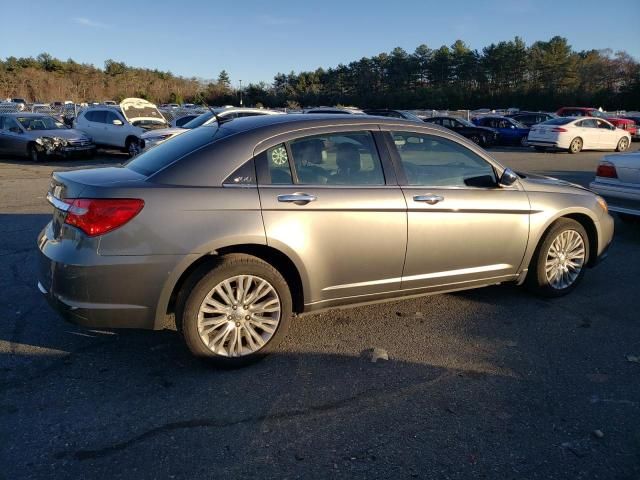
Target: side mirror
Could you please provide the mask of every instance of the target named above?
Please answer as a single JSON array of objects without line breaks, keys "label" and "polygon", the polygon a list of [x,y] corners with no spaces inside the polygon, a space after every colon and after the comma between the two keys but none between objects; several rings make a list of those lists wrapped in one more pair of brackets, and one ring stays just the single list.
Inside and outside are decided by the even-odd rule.
[{"label": "side mirror", "polygon": [[123,124],[122,120],[116,119],[112,121],[112,124],[118,126],[122,126]]},{"label": "side mirror", "polygon": [[507,187],[513,185],[518,179],[518,178],[517,174],[507,167],[503,172],[499,180],[499,185]]}]

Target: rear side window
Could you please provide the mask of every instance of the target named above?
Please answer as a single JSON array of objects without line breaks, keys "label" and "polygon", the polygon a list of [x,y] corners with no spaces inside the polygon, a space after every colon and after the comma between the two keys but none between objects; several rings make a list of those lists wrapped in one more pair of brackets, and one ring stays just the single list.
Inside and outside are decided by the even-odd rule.
[{"label": "rear side window", "polygon": [[93,110],[95,111],[90,111],[85,113],[85,119],[91,122],[100,123],[106,123],[106,112],[102,110]]},{"label": "rear side window", "polygon": [[407,178],[408,185],[423,186],[458,187],[493,187],[498,183],[492,166],[482,158],[464,146],[450,140],[438,136],[406,132],[391,132]]},{"label": "rear side window", "polygon": [[302,184],[365,185],[384,185],[385,181],[380,159],[371,132],[347,132],[314,136],[297,139],[289,143],[297,176],[297,183]]},{"label": "rear side window", "polygon": [[266,165],[270,180],[270,183],[274,185],[289,185],[293,184],[293,179],[290,167],[288,151],[284,143],[275,146],[258,155],[257,160],[259,164]]}]

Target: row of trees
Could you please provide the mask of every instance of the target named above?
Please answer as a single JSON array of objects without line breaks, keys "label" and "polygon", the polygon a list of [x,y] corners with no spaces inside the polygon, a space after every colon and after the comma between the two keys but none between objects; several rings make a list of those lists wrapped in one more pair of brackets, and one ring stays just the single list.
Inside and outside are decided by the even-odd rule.
[{"label": "row of trees", "polygon": [[[472,50],[462,41],[435,49],[420,44],[412,54],[398,47],[390,52],[325,69],[288,74],[278,73],[271,84],[263,82],[250,84],[242,90],[245,105],[259,104],[270,107],[349,104],[362,107],[425,108],[467,108],[516,106],[533,109],[554,109],[562,104],[601,106],[607,109],[640,109],[640,64],[627,53],[608,50],[574,51],[565,38],[556,36],[547,41],[539,41],[527,46],[519,37],[487,46],[480,51]],[[224,69],[216,80],[208,81],[177,76],[169,72],[131,67],[113,60],[107,60],[103,69],[69,60],[61,61],[44,52],[36,58],[7,58],[0,62],[0,96],[26,96],[31,100],[59,100],[90,101],[138,96],[159,103],[187,102],[199,103],[206,100],[211,105],[238,104],[238,91],[232,88],[229,74]]]}]

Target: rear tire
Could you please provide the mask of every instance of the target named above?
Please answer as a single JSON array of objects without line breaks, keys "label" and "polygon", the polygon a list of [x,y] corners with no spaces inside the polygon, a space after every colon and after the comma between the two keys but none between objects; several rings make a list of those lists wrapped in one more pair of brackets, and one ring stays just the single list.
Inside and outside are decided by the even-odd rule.
[{"label": "rear tire", "polygon": [[568,151],[572,154],[576,154],[580,152],[582,150],[583,146],[583,142],[581,138],[579,137],[575,137],[571,142]]},{"label": "rear tire", "polygon": [[472,142],[478,145],[482,145],[483,142],[482,141],[481,137],[477,135],[471,135],[469,138]]},{"label": "rear tire", "polygon": [[524,147],[528,147],[529,146],[528,141],[528,137],[521,137],[520,142],[520,146]]},{"label": "rear tire", "polygon": [[[275,349],[288,332],[292,315],[292,299],[288,284],[281,274],[271,265],[256,257],[243,254],[231,254],[222,257],[215,267],[207,273],[186,283],[180,296],[185,300],[178,307],[177,324],[190,351],[196,356],[218,366],[233,368],[250,364],[260,360]],[[251,295],[261,295],[253,299]]]},{"label": "rear tire", "polygon": [[525,285],[534,293],[544,297],[559,297],[570,293],[582,280],[589,257],[589,239],[584,227],[577,221],[567,218],[561,218],[554,223],[543,236],[535,252],[530,265]]},{"label": "rear tire", "polygon": [[629,141],[627,137],[622,137],[619,141],[617,145],[616,150],[618,152],[622,152],[628,149],[629,147]]}]

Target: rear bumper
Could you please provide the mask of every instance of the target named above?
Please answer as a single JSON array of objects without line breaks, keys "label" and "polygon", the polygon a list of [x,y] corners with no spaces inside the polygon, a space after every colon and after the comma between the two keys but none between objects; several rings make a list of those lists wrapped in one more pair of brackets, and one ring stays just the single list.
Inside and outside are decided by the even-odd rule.
[{"label": "rear bumper", "polygon": [[590,182],[589,189],[599,194],[607,201],[610,211],[618,213],[622,213],[636,216],[640,216],[640,186],[637,188],[625,186],[617,186],[596,181]]},{"label": "rear bumper", "polygon": [[134,328],[151,329],[162,328],[156,321],[156,313],[163,288],[171,272],[183,257],[171,255],[137,256],[102,256],[97,254],[95,248],[82,248],[74,239],[52,240],[50,224],[38,237],[39,259],[38,288],[52,307],[70,322],[87,327],[98,328]]}]

